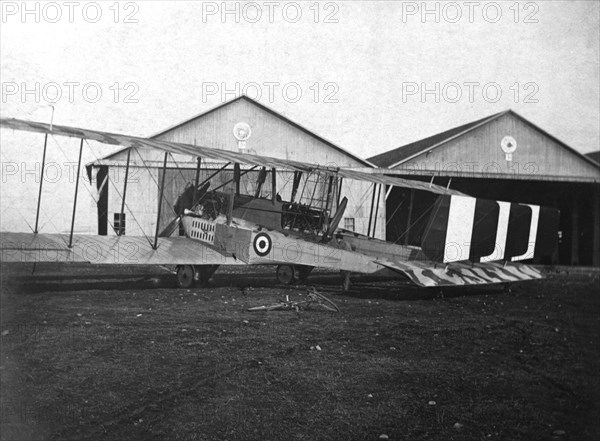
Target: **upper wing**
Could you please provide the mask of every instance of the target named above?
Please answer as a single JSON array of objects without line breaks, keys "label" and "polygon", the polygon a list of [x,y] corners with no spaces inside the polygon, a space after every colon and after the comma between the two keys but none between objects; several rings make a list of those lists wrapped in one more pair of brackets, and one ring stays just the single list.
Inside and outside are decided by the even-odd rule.
[{"label": "upper wing", "polygon": [[464,193],[437,185],[436,184],[390,176],[379,174],[375,174],[367,173],[355,170],[345,169],[338,169],[337,174],[345,178],[370,182],[378,184],[391,185],[429,192],[442,195],[464,195]]},{"label": "upper wing", "polygon": [[288,169],[299,171],[325,170],[345,178],[370,182],[378,184],[392,185],[426,191],[438,194],[461,194],[460,192],[452,190],[433,184],[382,175],[376,175],[348,169],[319,166],[292,160],[287,160],[263,156],[243,154],[225,150],[193,145],[148,139],[144,138],[65,126],[56,125],[10,118],[0,118],[0,126],[16,130],[51,134],[63,136],[93,140],[101,143],[129,147],[143,147],[152,148],[173,153],[203,157],[227,162],[240,163],[273,168]]},{"label": "upper wing", "polygon": [[246,263],[202,244],[184,237],[166,238],[159,238],[156,251],[145,237],[119,236],[73,235],[73,247],[68,247],[69,235],[65,234],[23,233],[0,232],[1,256],[1,262],[85,262],[97,264],[121,264],[206,265],[210,264],[229,265],[240,265]]}]

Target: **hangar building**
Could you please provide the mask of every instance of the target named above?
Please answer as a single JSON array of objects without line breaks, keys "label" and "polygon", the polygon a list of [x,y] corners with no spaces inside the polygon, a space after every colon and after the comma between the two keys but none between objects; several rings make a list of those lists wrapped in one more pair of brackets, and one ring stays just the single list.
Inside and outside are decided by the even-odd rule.
[{"label": "hangar building", "polygon": [[[371,163],[326,140],[271,109],[245,96],[241,96],[154,135],[153,139],[170,141],[279,158],[335,167],[374,168]],[[98,234],[114,234],[118,231],[123,231],[128,235],[154,235],[157,220],[159,192],[163,169],[163,151],[141,150],[125,148],[88,165],[94,177],[99,191],[98,214]],[[188,183],[194,182],[196,169],[196,158],[174,155],[168,159],[166,171],[163,204],[160,221],[160,230],[173,218],[172,207],[178,195],[182,193]],[[373,188],[371,183],[343,180],[339,196],[348,198],[348,204],[340,227],[359,232],[366,232],[368,226]],[[277,191],[284,200],[289,200],[294,172],[278,170],[276,179]],[[382,199],[377,212],[377,220],[374,237],[385,238],[385,203]],[[203,160],[201,180],[205,179],[226,164]],[[123,220],[120,216],[127,160],[130,156],[130,167]],[[239,122],[249,128],[250,136],[242,142],[234,136],[234,128]],[[220,172],[212,188],[225,182],[234,172]],[[258,171],[246,174],[244,185],[255,185]],[[263,187],[263,193],[271,190],[270,173]]]},{"label": "hangar building", "polygon": [[[597,162],[578,152],[512,110],[507,110],[369,158],[370,162],[384,169],[379,172],[433,182],[482,198],[543,205],[558,208],[560,212],[559,246],[554,255],[544,257],[537,263],[600,266],[600,167]],[[419,244],[434,196],[424,192],[395,188],[387,196],[387,222],[386,240],[406,244]]]},{"label": "hangar building", "polygon": [[[477,197],[549,206],[560,209],[559,250],[553,255],[544,257],[537,263],[600,266],[600,165],[588,156],[581,154],[512,110],[501,112],[389,151],[365,160],[326,140],[271,109],[245,96],[241,96],[156,134],[153,138],[333,166],[357,168],[368,168],[370,172],[401,176],[447,186]],[[100,234],[113,234],[115,229],[124,228],[128,235],[154,234],[163,162],[162,152],[148,150],[132,152],[124,148],[91,164],[100,191],[98,229]],[[376,237],[403,244],[416,245],[420,244],[434,196],[425,192],[394,188],[386,192],[377,209]],[[367,230],[373,192],[373,184],[352,181],[343,183],[341,195],[349,198],[349,204],[340,227],[363,233]],[[195,158],[173,156],[176,162],[170,160],[166,172],[164,206],[171,206],[186,184],[193,181],[196,167]],[[128,154],[131,168],[125,218],[117,218],[121,208],[122,188]],[[285,200],[289,195],[291,172],[277,171],[277,190]],[[251,127],[251,135],[242,147],[232,130],[240,121]],[[203,179],[225,164],[203,162]],[[168,209],[161,215],[160,225],[167,225],[172,214]]]}]

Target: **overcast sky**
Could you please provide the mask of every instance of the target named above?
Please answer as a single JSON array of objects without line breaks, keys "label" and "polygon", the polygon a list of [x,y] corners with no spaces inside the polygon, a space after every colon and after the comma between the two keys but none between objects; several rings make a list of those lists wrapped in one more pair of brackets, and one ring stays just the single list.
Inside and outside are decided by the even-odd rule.
[{"label": "overcast sky", "polygon": [[[594,1],[490,2],[430,2],[423,8],[422,2],[248,2],[230,3],[224,9],[221,2],[130,2],[114,7],[112,2],[80,2],[72,8],[62,2],[49,4],[32,2],[25,16],[21,2],[4,2],[1,36],[3,98],[2,115],[48,120],[50,111],[43,102],[56,100],[57,82],[63,95],[56,105],[55,122],[142,135],[150,135],[233,97],[236,87],[254,97],[261,93],[260,101],[364,158],[510,107],[583,153],[599,147],[599,3]],[[40,85],[39,104],[34,92],[22,97],[23,88],[34,90],[36,82]],[[97,89],[103,96],[94,103]],[[69,102],[69,82],[74,100]],[[117,97],[115,83],[122,88]]]},{"label": "overcast sky", "polygon": [[[599,95],[599,1],[484,2],[312,2],[229,2],[224,9],[222,2],[122,2],[74,2],[28,2],[24,11],[22,2],[2,2],[1,48],[2,116],[50,121],[50,102],[55,105],[54,123],[148,136],[235,97],[241,91],[359,156],[368,157],[453,127],[510,108],[583,153],[599,149],[600,102]],[[12,142],[2,131],[2,162],[41,154],[39,140],[30,145]],[[6,189],[2,201],[6,207]]]}]

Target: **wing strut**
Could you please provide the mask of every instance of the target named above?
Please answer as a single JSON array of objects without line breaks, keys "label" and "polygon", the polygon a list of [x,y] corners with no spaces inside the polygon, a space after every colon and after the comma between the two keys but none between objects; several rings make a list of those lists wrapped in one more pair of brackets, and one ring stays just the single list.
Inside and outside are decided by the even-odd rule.
[{"label": "wing strut", "polygon": [[367,236],[370,236],[372,222],[374,205],[376,192],[377,188],[377,184],[373,182],[373,190],[371,202],[371,206],[370,210],[368,228],[367,232]]},{"label": "wing strut", "polygon": [[34,234],[38,234],[38,227],[40,208],[42,192],[43,183],[44,179],[44,171],[46,155],[47,147],[48,134],[46,132],[44,142],[43,157],[42,161],[41,170],[39,190],[37,206],[36,215],[36,219],[35,223]]},{"label": "wing strut", "polygon": [[266,179],[266,167],[263,166],[258,175],[258,176],[256,184],[256,189],[254,194],[254,198],[259,198],[262,188],[263,185]]},{"label": "wing strut", "polygon": [[330,206],[330,202],[333,204],[331,200],[332,199],[334,176],[330,174],[329,179],[327,194],[326,200],[325,209],[328,210]]},{"label": "wing strut", "polygon": [[407,226],[405,234],[405,245],[409,245],[409,239],[412,220],[413,209],[414,199],[414,190],[410,188],[410,197],[408,215]]},{"label": "wing strut", "polygon": [[157,245],[159,233],[159,226],[162,207],[162,202],[164,190],[164,186],[166,174],[166,169],[168,156],[169,152],[165,152],[164,156],[163,169],[163,173],[162,175],[160,191],[158,207],[157,219],[155,235],[154,243],[152,247],[155,251],[157,249]]},{"label": "wing strut", "polygon": [[373,222],[373,226],[372,237],[374,238],[375,236],[376,228],[378,213],[380,202],[381,194],[382,184],[378,184],[378,191],[375,203],[376,203],[375,214]]},{"label": "wing strut", "polygon": [[84,139],[85,138],[81,138],[79,153],[78,162],[77,174],[75,190],[73,209],[71,227],[68,248],[72,248],[73,235],[76,211],[78,191],[80,175],[81,168],[82,154]]},{"label": "wing strut", "polygon": [[299,187],[301,178],[302,176],[302,172],[300,171],[294,171],[293,185],[290,202],[292,203],[295,202],[295,198]]},{"label": "wing strut", "polygon": [[234,172],[235,190],[235,194],[239,196],[240,194],[240,182],[241,178],[240,173],[240,164],[235,162],[234,167]]},{"label": "wing strut", "polygon": [[272,190],[272,200],[274,206],[277,198],[277,185],[276,172],[276,168],[272,167],[272,177],[271,181],[272,187],[271,192]]},{"label": "wing strut", "polygon": [[125,201],[127,189],[130,161],[131,149],[128,149],[127,155],[125,175],[124,182],[124,186],[120,213],[119,224],[119,229],[116,233],[120,236],[126,231],[123,224],[124,219],[124,215]]},{"label": "wing strut", "polygon": [[201,170],[201,163],[202,159],[199,155],[197,158],[197,165],[195,177],[195,181],[193,193],[193,205],[191,206],[195,206],[197,202],[197,193],[199,185],[200,176]]}]

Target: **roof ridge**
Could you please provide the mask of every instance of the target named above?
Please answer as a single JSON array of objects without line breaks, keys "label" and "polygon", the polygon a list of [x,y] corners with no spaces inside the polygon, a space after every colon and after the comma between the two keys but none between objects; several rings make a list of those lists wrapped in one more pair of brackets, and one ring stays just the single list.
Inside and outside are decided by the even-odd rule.
[{"label": "roof ridge", "polygon": [[287,123],[333,148],[351,157],[357,161],[372,168],[376,167],[372,162],[357,155],[330,141],[287,117],[275,110],[244,94],[240,94],[239,96],[231,100],[222,103],[205,111],[157,133],[149,137],[149,139],[153,139],[170,131],[199,118],[242,99],[244,99]]},{"label": "roof ridge", "polygon": [[[463,135],[488,122],[512,111],[511,108],[480,119],[451,128],[442,132],[412,142],[372,157],[367,159],[379,167],[385,167],[390,168],[432,149],[450,140]],[[384,158],[388,158],[392,156],[391,160],[385,161]]]},{"label": "roof ridge", "polygon": [[589,157],[585,154],[580,152],[561,140],[540,127],[531,121],[521,115],[515,111],[511,109],[510,112],[527,124],[528,124],[540,132],[571,152],[593,165],[600,168],[600,164],[595,161]]}]

